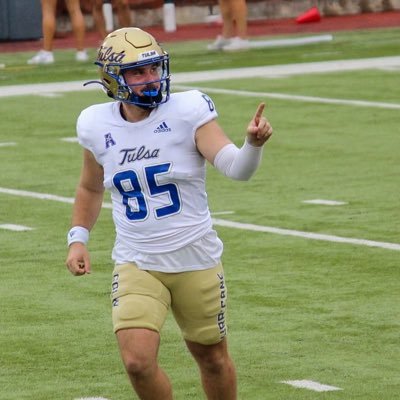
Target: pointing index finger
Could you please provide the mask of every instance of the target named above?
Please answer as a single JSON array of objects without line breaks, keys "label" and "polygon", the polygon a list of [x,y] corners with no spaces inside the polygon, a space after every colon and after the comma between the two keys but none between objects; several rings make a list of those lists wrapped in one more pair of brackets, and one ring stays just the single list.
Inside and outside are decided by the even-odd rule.
[{"label": "pointing index finger", "polygon": [[263,102],[259,104],[256,112],[254,116],[254,119],[257,124],[262,115],[265,108],[265,102],[264,104]]}]

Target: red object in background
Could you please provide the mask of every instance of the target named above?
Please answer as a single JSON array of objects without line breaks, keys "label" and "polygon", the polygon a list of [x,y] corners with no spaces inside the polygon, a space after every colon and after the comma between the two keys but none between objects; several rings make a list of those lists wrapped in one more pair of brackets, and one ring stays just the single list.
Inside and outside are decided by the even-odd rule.
[{"label": "red object in background", "polygon": [[296,18],[296,22],[299,23],[307,23],[318,22],[321,20],[321,16],[319,11],[317,7],[312,7],[304,13],[300,15]]}]

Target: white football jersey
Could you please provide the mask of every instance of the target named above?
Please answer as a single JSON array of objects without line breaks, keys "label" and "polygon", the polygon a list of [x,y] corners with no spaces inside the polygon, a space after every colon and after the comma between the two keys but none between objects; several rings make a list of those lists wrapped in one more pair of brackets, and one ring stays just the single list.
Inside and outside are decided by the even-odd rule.
[{"label": "white football jersey", "polygon": [[[155,108],[145,120],[133,123],[124,120],[120,114],[120,102],[112,102],[90,106],[82,112],[78,119],[77,128],[79,143],[85,148],[92,152],[97,161],[104,168],[104,187],[110,191],[113,205],[113,217],[116,229],[116,241],[112,256],[117,263],[136,261],[141,268],[168,270],[167,266],[158,268],[154,264],[159,262],[158,255],[182,253],[184,247],[208,238],[209,255],[212,259],[209,264],[217,262],[222,250],[222,245],[212,229],[212,225],[205,188],[206,161],[197,149],[195,142],[195,132],[199,127],[217,117],[214,104],[208,96],[196,90],[171,94],[169,101]],[[194,265],[194,257],[192,253],[186,256],[186,265],[183,269],[210,267],[214,265]],[[176,272],[176,266],[171,271]],[[153,262],[150,255],[154,255]]]}]

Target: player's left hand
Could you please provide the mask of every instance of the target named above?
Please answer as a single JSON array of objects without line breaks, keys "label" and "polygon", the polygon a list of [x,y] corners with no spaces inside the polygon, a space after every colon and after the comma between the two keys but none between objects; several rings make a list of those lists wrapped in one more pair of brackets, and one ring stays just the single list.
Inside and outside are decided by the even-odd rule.
[{"label": "player's left hand", "polygon": [[247,128],[247,139],[248,143],[254,146],[260,147],[264,145],[267,140],[269,139],[273,132],[272,126],[266,118],[262,115],[265,107],[265,103],[260,103],[254,116],[250,122]]}]

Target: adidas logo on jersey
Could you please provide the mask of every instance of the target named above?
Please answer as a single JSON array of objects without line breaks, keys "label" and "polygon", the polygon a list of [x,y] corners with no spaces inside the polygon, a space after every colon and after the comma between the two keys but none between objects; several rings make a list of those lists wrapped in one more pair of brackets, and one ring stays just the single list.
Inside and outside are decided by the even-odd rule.
[{"label": "adidas logo on jersey", "polygon": [[171,127],[170,129],[164,121],[163,123],[158,126],[154,131],[154,133],[160,133],[169,132],[171,131]]}]

